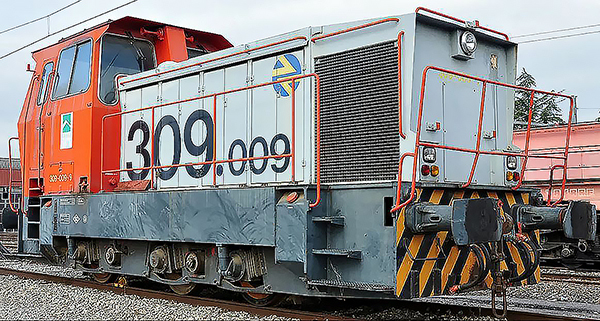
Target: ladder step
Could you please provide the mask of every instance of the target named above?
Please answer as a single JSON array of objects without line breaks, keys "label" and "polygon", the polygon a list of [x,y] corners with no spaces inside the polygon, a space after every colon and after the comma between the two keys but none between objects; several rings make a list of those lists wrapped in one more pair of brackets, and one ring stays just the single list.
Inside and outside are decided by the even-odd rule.
[{"label": "ladder step", "polygon": [[394,286],[387,285],[374,283],[356,282],[345,281],[331,280],[323,279],[325,280],[310,280],[306,282],[310,285],[317,286],[333,287],[338,288],[354,289],[364,291],[383,292],[394,292]]},{"label": "ladder step", "polygon": [[314,222],[323,222],[328,223],[333,225],[344,226],[345,224],[345,217],[343,216],[319,216],[317,217],[313,217],[312,220]]},{"label": "ladder step", "polygon": [[314,249],[313,248],[312,253],[316,255],[337,256],[346,257],[348,258],[361,260],[362,258],[362,254],[360,250],[356,250],[336,249]]}]

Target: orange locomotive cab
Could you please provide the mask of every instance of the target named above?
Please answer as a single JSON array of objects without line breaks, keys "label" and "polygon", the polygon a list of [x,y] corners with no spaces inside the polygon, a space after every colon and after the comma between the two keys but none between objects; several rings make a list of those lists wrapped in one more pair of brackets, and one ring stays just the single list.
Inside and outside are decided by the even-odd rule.
[{"label": "orange locomotive cab", "polygon": [[[18,124],[19,138],[24,186],[23,191],[25,197],[34,197],[42,195],[89,192],[99,192],[101,184],[101,150],[104,149],[104,166],[119,167],[120,130],[116,122],[104,124],[105,136],[102,140],[102,119],[105,115],[121,111],[115,86],[117,77],[149,70],[166,61],[178,62],[206,53],[228,48],[232,46],[225,38],[220,35],[177,27],[131,17],[126,17],[115,21],[109,21],[61,40],[57,44],[32,52],[36,65]],[[111,177],[105,176],[104,188],[112,188]]]}]

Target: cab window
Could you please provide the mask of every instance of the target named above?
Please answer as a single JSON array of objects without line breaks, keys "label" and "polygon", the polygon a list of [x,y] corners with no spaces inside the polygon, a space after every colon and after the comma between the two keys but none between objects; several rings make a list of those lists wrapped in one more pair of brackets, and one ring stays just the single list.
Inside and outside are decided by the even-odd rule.
[{"label": "cab window", "polygon": [[55,99],[79,93],[86,91],[90,84],[91,58],[92,41],[87,41],[62,50],[59,57],[54,90],[52,98]]},{"label": "cab window", "polygon": [[187,49],[188,57],[189,59],[197,57],[208,53],[208,51],[203,48],[192,48],[188,47]]},{"label": "cab window", "polygon": [[154,49],[151,43],[142,40],[138,40],[131,37],[126,37],[114,35],[105,35],[102,39],[101,59],[100,64],[99,95],[100,100],[107,105],[111,105],[117,102],[116,83],[115,81],[117,76],[134,74],[155,68],[155,60]]},{"label": "cab window", "polygon": [[44,67],[42,73],[37,99],[37,105],[41,105],[46,102],[47,98],[48,87],[50,79],[50,75],[52,71],[53,67],[53,62],[48,62]]}]

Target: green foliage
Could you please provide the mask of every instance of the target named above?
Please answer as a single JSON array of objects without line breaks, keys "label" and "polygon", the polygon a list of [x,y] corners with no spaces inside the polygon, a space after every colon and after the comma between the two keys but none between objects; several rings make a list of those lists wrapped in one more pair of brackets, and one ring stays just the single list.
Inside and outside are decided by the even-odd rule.
[{"label": "green foliage", "polygon": [[[558,104],[560,102],[559,97],[545,94],[535,94],[533,101],[532,122],[532,126],[560,124],[565,124],[565,121],[563,120],[561,110]],[[528,120],[528,115],[531,97],[531,92],[519,90],[515,94],[515,111],[514,116],[515,124],[515,128],[525,128]],[[517,85],[528,88],[536,88],[536,79],[523,68],[517,79]]]}]

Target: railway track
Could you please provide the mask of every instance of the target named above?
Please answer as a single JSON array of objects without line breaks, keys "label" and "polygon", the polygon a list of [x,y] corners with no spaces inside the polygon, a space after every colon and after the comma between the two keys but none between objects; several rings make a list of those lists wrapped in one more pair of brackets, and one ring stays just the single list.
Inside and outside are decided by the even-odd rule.
[{"label": "railway track", "polygon": [[546,268],[546,270],[542,272],[541,281],[547,281],[562,282],[579,284],[590,285],[600,285],[600,275],[590,274],[583,274],[580,272],[576,272],[569,270],[557,268],[549,269]]},{"label": "railway track", "polygon": [[0,275],[11,275],[29,279],[39,280],[81,287],[92,288],[105,291],[110,291],[119,294],[135,295],[147,298],[162,299],[199,306],[212,306],[233,311],[242,311],[261,316],[267,316],[276,315],[281,317],[292,318],[303,320],[348,320],[348,317],[343,317],[308,311],[286,309],[273,307],[259,307],[248,304],[233,301],[189,296],[183,296],[171,293],[128,286],[126,285],[122,286],[113,284],[101,284],[91,281],[32,272],[28,272],[4,268],[0,268]]},{"label": "railway track", "polygon": [[[344,310],[350,310],[358,305],[369,306],[379,306],[374,310],[384,311],[388,309],[404,309],[429,313],[436,311],[448,311],[454,315],[475,316],[488,316],[493,315],[488,303],[483,301],[477,306],[466,306],[460,302],[460,297],[446,296],[439,300],[431,300],[427,299],[399,301],[386,301],[374,300],[366,302],[362,300],[351,300],[332,306],[324,305],[325,311],[311,311],[272,307],[257,307],[249,304],[227,300],[192,296],[183,296],[167,292],[135,287],[127,285],[123,286],[114,284],[101,284],[88,280],[4,268],[0,268],[0,275],[11,275],[23,278],[39,280],[81,287],[92,288],[122,294],[136,295],[147,298],[164,299],[199,306],[212,306],[234,311],[243,311],[261,316],[268,316],[273,315],[304,320],[356,320],[369,318],[369,312],[357,313],[344,313]],[[507,319],[512,320],[578,320],[577,318],[552,315],[545,313],[537,313],[531,310],[525,311],[514,310],[509,308]]]}]

